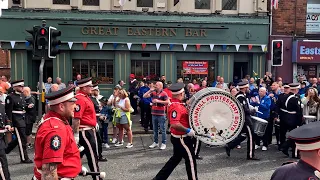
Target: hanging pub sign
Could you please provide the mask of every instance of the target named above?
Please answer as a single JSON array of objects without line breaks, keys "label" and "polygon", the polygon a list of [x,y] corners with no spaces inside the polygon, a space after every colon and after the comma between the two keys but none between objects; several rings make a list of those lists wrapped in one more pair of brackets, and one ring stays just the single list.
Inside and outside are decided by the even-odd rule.
[{"label": "hanging pub sign", "polygon": [[183,66],[184,74],[196,74],[201,75],[201,74],[205,75],[208,74],[208,61],[183,61]]}]

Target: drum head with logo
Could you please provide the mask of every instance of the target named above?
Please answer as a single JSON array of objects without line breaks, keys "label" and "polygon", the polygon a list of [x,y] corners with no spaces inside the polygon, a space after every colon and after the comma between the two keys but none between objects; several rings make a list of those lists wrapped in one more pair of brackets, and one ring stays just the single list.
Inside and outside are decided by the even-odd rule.
[{"label": "drum head with logo", "polygon": [[236,98],[232,96],[229,92],[216,88],[207,88],[198,92],[191,98],[189,116],[190,126],[198,135],[197,137],[203,142],[207,144],[214,145],[223,145],[231,141],[237,137],[240,133],[244,124],[244,113],[243,109],[241,105]]}]

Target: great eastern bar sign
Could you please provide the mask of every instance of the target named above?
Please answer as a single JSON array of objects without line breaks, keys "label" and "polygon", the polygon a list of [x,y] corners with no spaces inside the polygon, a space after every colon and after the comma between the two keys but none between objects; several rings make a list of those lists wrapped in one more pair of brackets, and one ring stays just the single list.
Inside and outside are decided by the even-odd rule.
[{"label": "great eastern bar sign", "polygon": [[[96,27],[90,26],[85,26],[87,27],[82,27],[81,32],[84,35],[88,35],[109,36],[117,36],[119,35],[119,31],[123,30],[120,28],[124,28],[126,31],[126,35],[129,36],[148,36],[169,37],[173,37],[177,36],[178,30],[177,32],[177,28],[156,28],[148,27],[150,28],[131,27],[104,27],[100,26]],[[187,37],[207,37],[207,33],[205,29],[197,29],[185,28],[184,31],[184,36]]]},{"label": "great eastern bar sign", "polygon": [[293,58],[294,56],[293,61],[300,63],[319,63],[320,61],[320,42],[302,41],[296,41],[294,45]]}]

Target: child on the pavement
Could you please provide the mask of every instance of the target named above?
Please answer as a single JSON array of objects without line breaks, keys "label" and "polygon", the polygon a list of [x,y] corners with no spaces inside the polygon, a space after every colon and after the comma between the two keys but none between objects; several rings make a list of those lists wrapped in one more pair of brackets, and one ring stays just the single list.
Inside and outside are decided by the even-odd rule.
[{"label": "child on the pavement", "polygon": [[112,111],[111,107],[107,105],[108,98],[104,97],[100,99],[101,104],[102,108],[100,112],[101,115],[100,115],[99,119],[102,125],[102,127],[101,138],[106,148],[110,148],[110,146],[108,144],[109,141],[108,136],[108,126],[110,119],[112,122]]}]

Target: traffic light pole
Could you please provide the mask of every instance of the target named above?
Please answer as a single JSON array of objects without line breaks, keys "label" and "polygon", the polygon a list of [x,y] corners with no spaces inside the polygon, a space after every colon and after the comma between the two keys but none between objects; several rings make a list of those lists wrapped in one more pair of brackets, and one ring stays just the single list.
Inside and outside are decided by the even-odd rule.
[{"label": "traffic light pole", "polygon": [[43,70],[45,62],[45,56],[44,54],[45,50],[45,46],[42,46],[42,50],[43,54],[41,58],[41,62],[39,68],[39,81],[38,90],[40,94],[39,94],[38,111],[38,117],[40,121],[42,117],[42,102],[43,86],[42,88],[43,80]]}]

